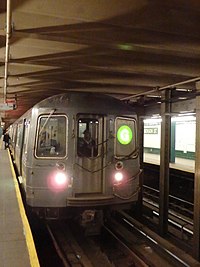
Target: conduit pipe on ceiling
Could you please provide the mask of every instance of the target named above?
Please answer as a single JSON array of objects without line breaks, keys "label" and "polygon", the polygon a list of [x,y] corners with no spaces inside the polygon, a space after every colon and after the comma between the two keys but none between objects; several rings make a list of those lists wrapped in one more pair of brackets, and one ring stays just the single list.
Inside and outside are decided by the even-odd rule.
[{"label": "conduit pipe on ceiling", "polygon": [[7,7],[6,24],[6,40],[5,57],[5,64],[4,81],[4,103],[8,102],[7,101],[7,91],[8,81],[7,83],[8,77],[8,70],[9,56],[10,46],[11,28],[11,0],[7,0]]},{"label": "conduit pipe on ceiling", "polygon": [[165,86],[161,87],[158,87],[154,89],[141,93],[125,97],[120,99],[121,100],[129,100],[133,98],[139,97],[140,96],[144,96],[148,94],[157,92],[168,89],[175,89],[177,86],[189,83],[200,81],[200,77],[196,77],[196,78],[191,79],[180,82]]}]

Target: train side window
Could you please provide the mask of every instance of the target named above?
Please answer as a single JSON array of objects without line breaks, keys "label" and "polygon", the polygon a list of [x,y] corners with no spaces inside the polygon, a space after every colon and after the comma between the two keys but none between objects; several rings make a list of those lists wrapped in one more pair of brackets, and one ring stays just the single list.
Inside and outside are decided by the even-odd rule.
[{"label": "train side window", "polygon": [[[11,142],[13,139],[13,132],[14,130],[12,124],[9,129],[9,134]],[[2,129],[0,126],[0,132],[1,134],[1,129]]]},{"label": "train side window", "polygon": [[19,125],[18,123],[17,130],[17,138],[16,145],[17,147],[21,147],[22,143],[22,139],[23,125],[21,122]]},{"label": "train side window", "polygon": [[115,156],[118,157],[131,156],[132,154],[136,149],[136,141],[137,136],[136,131],[137,130],[136,125],[136,120],[131,118],[119,117],[117,117],[115,121],[115,137],[116,135],[115,142]]},{"label": "train side window", "polygon": [[36,146],[36,156],[39,157],[49,158],[60,157],[65,157],[67,154],[67,144],[66,140],[67,136],[66,137],[67,129],[67,117],[63,115],[52,115],[51,117],[47,116],[42,116],[39,118],[37,135]]},{"label": "train side window", "polygon": [[16,123],[13,127],[13,133],[12,138],[12,142],[15,142],[16,139],[17,129]]},{"label": "train side window", "polygon": [[27,153],[28,147],[28,139],[30,127],[30,121],[27,121],[26,119],[25,123],[25,127],[24,132],[25,130],[24,135],[24,150],[23,148],[25,155]]},{"label": "train side window", "polygon": [[92,158],[97,156],[98,154],[98,146],[99,126],[99,122],[97,119],[85,118],[79,118],[78,123],[78,128],[77,126],[78,131],[77,150],[77,155],[80,157],[88,157]]}]

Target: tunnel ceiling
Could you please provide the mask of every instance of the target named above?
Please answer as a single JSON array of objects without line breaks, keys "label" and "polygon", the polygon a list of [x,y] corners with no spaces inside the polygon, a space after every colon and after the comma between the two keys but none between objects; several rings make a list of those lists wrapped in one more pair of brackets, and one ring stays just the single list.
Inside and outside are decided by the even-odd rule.
[{"label": "tunnel ceiling", "polygon": [[200,74],[200,1],[190,0],[167,0],[163,1],[157,0],[76,0],[11,0],[11,34],[7,36],[9,52],[6,76],[5,70],[7,11],[6,1],[0,1],[0,79],[0,103],[17,101],[17,108],[12,111],[0,111],[0,117],[8,124],[15,120],[38,101],[51,95],[69,91],[79,91],[105,93],[121,99],[137,100],[145,93],[145,100],[155,96],[160,96],[159,88],[173,84],[172,88],[187,89],[191,93],[195,92],[195,81],[179,86],[173,85],[177,83],[198,78]]}]

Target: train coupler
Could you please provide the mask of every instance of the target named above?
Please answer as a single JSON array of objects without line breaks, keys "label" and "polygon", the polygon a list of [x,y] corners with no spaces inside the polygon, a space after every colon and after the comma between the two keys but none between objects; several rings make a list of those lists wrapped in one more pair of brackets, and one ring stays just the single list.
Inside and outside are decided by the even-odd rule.
[{"label": "train coupler", "polygon": [[85,210],[81,215],[81,220],[80,225],[84,228],[85,232],[85,235],[96,235],[100,234],[101,228],[103,224],[103,211],[101,210]]},{"label": "train coupler", "polygon": [[59,208],[46,208],[45,211],[45,218],[48,220],[54,220],[59,219]]}]

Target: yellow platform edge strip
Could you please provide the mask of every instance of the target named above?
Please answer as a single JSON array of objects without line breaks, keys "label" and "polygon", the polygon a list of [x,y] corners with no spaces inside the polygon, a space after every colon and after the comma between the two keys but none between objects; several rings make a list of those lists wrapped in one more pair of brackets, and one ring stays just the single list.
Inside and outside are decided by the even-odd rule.
[{"label": "yellow platform edge strip", "polygon": [[21,217],[24,229],[26,242],[27,247],[29,255],[30,263],[32,267],[40,267],[36,250],[30,227],[28,221],[23,204],[20,192],[19,187],[14,169],[10,154],[8,149],[8,152],[11,168],[13,178],[14,182],[17,199]]}]

